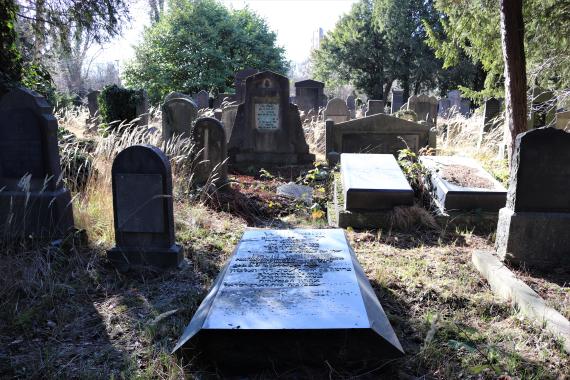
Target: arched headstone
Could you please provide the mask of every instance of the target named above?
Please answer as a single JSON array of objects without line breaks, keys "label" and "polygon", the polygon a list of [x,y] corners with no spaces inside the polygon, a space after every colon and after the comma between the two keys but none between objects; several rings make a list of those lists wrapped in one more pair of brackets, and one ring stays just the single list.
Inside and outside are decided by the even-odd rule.
[{"label": "arched headstone", "polygon": [[324,111],[324,120],[331,119],[336,123],[344,122],[350,120],[350,113],[345,101],[339,98],[334,98],[329,100],[326,107]]},{"label": "arched headstone", "polygon": [[108,259],[120,270],[126,270],[133,266],[151,266],[161,268],[177,267],[181,262],[183,257],[182,249],[175,242],[173,210],[171,166],[167,157],[159,148],[149,145],[135,145],[125,149],[118,154],[113,163],[112,174],[113,205],[116,246],[108,252]]},{"label": "arched headstone", "polygon": [[62,236],[73,224],[73,217],[70,192],[63,186],[57,137],[57,121],[53,115],[51,107],[43,97],[29,89],[18,88],[11,91],[0,100],[0,235],[16,236],[30,236],[48,238]]},{"label": "arched headstone", "polygon": [[172,99],[179,98],[187,99],[193,101],[192,97],[191,96],[180,92],[172,91],[166,95],[163,101],[163,103],[165,103],[170,100]]},{"label": "arched headstone", "polygon": [[162,107],[162,136],[164,141],[168,141],[175,135],[180,135],[187,138],[191,136],[192,125],[197,116],[198,109],[195,103],[191,100],[184,98],[171,98],[164,103]]},{"label": "arched headstone", "polygon": [[434,96],[420,95],[418,96],[413,96],[408,99],[408,104],[407,109],[412,110],[416,113],[418,121],[425,121],[434,127],[437,123],[438,101]]},{"label": "arched headstone", "polygon": [[192,137],[197,149],[199,153],[196,159],[196,163],[194,169],[194,175],[193,179],[196,184],[205,184],[209,180],[216,184],[223,184],[227,182],[227,155],[226,138],[224,128],[220,121],[213,118],[206,117],[197,120],[192,131]]}]

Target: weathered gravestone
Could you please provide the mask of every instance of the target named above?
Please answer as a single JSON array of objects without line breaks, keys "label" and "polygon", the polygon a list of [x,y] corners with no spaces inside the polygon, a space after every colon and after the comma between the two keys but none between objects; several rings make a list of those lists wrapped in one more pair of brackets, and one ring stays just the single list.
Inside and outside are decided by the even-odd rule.
[{"label": "weathered gravestone", "polygon": [[172,99],[179,98],[187,99],[188,100],[194,101],[192,97],[189,95],[178,92],[173,91],[173,92],[168,93],[165,97],[163,101],[163,103],[165,103]]},{"label": "weathered gravestone", "polygon": [[89,114],[89,122],[90,122],[94,121],[99,114],[99,110],[98,97],[100,93],[101,92],[96,90],[88,93],[87,97]]},{"label": "weathered gravestone", "polygon": [[149,145],[134,145],[125,149],[118,154],[113,163],[112,170],[112,181],[114,220],[116,246],[108,252],[108,259],[120,270],[127,270],[132,267],[143,266],[150,266],[164,269],[178,266],[183,258],[182,248],[175,243],[172,190],[172,180],[170,164],[167,156],[159,148]]},{"label": "weathered gravestone", "polygon": [[413,205],[414,193],[396,160],[392,154],[350,154],[344,153],[340,155],[341,165],[340,181],[335,181],[333,199],[334,205],[328,209],[332,217],[328,219],[333,225],[341,227],[367,228],[390,227],[391,219],[391,212],[395,207]]},{"label": "weathered gravestone", "polygon": [[434,203],[437,207],[436,219],[441,225],[471,227],[481,228],[489,232],[489,226],[496,225],[499,210],[506,205],[506,189],[476,161],[470,158],[455,156],[421,156],[420,161],[427,169],[430,175],[426,177],[426,187],[430,189]]},{"label": "weathered gravestone", "polygon": [[283,165],[313,163],[314,155],[310,154],[305,138],[297,106],[289,103],[289,83],[288,78],[270,71],[266,71],[249,76],[246,80],[244,101],[235,108],[235,118],[228,109],[227,116],[223,114],[224,127],[229,136],[228,151],[230,159],[230,163],[236,166]]},{"label": "weathered gravestone", "polygon": [[197,116],[198,109],[194,102],[186,98],[171,98],[162,105],[162,137],[165,142],[175,136],[179,136],[182,138],[191,138],[191,133],[192,125]]},{"label": "weathered gravestone", "polygon": [[26,237],[32,235],[39,238],[53,238],[62,236],[74,225],[70,192],[63,186],[57,137],[57,122],[47,101],[37,93],[24,88],[16,88],[0,99],[0,236],[14,237]]},{"label": "weathered gravestone", "polygon": [[336,123],[344,122],[350,120],[350,113],[345,101],[339,98],[334,98],[329,100],[323,113],[325,120],[331,119]]},{"label": "weathered gravestone", "polygon": [[338,229],[257,230],[247,229],[228,263],[223,269],[172,352],[191,358],[197,354],[224,371],[246,373],[267,368],[286,370],[302,365],[315,365],[327,362],[336,367],[354,365],[360,368],[371,368],[405,354],[376,296],[342,230]]},{"label": "weathered gravestone", "polygon": [[407,109],[412,110],[416,113],[418,121],[426,121],[433,126],[435,126],[437,122],[437,116],[438,100],[434,97],[424,95],[418,96],[413,96],[408,99]]},{"label": "weathered gravestone", "polygon": [[463,99],[462,97],[460,104],[460,108],[459,110],[460,114],[466,117],[468,117],[471,112],[471,101],[468,99]]},{"label": "weathered gravestone", "polygon": [[311,110],[318,111],[321,106],[323,106],[324,90],[324,83],[319,81],[311,80],[303,80],[295,83],[295,92],[296,90],[295,101],[301,111],[308,112]]},{"label": "weathered gravestone", "polygon": [[277,194],[300,201],[302,201],[308,205],[312,205],[313,197],[313,188],[309,186],[301,185],[297,184],[293,182],[289,182],[289,183],[281,185],[277,187]]},{"label": "weathered gravestone", "polygon": [[404,105],[403,90],[394,90],[393,88],[392,92],[391,111],[392,114],[395,113],[400,110],[400,108]]},{"label": "weathered gravestone", "polygon": [[137,124],[139,126],[148,126],[149,120],[149,102],[147,92],[143,89],[141,89],[137,91],[138,93],[137,100],[135,105],[136,111],[136,115],[138,119]]},{"label": "weathered gravestone", "polygon": [[551,91],[538,88],[534,88],[532,92],[532,99],[530,109],[530,118],[528,122],[529,128],[537,128],[546,126],[550,126],[554,119],[556,110],[557,100],[555,94]]},{"label": "weathered gravestone", "polygon": [[570,131],[570,111],[563,111],[565,112],[560,112],[556,113],[556,118],[555,116],[556,122],[556,128],[568,131]]},{"label": "weathered gravestone", "polygon": [[356,110],[356,97],[353,95],[348,95],[346,99],[346,103],[347,107],[351,112]]},{"label": "weathered gravestone", "polygon": [[192,131],[192,138],[198,152],[193,171],[193,180],[196,184],[201,185],[205,184],[209,181],[214,184],[221,185],[227,183],[227,146],[224,128],[220,121],[213,118],[205,117],[197,120]]},{"label": "weathered gravestone", "polygon": [[491,98],[486,100],[484,104],[484,119],[483,132],[489,132],[493,127],[498,125],[498,120],[501,113],[501,102],[497,99]]},{"label": "weathered gravestone", "polygon": [[242,103],[245,99],[246,79],[251,76],[255,74],[259,73],[259,70],[252,68],[246,68],[246,69],[236,72],[234,76],[235,97],[234,100],[238,103]]},{"label": "weathered gravestone", "polygon": [[373,153],[397,155],[399,150],[408,147],[416,153],[423,147],[436,148],[436,132],[431,126],[425,125],[383,114],[378,114],[372,116],[348,121],[340,124],[336,124],[330,120],[326,122],[326,153],[329,164],[333,165],[338,162],[338,155],[342,153]]},{"label": "weathered gravestone", "polygon": [[447,98],[443,98],[439,100],[438,105],[438,116],[449,117],[452,111],[451,107],[451,103],[450,99]]},{"label": "weathered gravestone", "polygon": [[368,100],[367,110],[365,116],[372,116],[372,115],[384,113],[384,101],[382,100]]},{"label": "weathered gravestone", "polygon": [[570,133],[550,127],[537,129],[517,135],[514,155],[513,156],[506,207],[500,210],[497,230],[496,247],[499,256],[504,260],[520,263],[530,266],[546,268],[570,267],[570,198],[568,191],[570,184]]},{"label": "weathered gravestone", "polygon": [[461,92],[458,90],[450,90],[447,95],[447,99],[449,99],[450,105],[450,106],[453,110],[453,112],[458,113],[460,112],[461,104]]},{"label": "weathered gravestone", "polygon": [[196,105],[198,109],[204,109],[209,108],[209,94],[206,90],[202,90],[196,94],[193,98],[194,102]]}]

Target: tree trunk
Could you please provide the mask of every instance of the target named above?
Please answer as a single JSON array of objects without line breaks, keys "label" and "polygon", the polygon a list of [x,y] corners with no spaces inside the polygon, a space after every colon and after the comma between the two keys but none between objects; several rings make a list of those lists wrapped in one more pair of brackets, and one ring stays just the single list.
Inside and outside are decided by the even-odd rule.
[{"label": "tree trunk", "polygon": [[384,103],[385,105],[388,101],[388,95],[392,87],[393,81],[394,80],[388,79],[385,84],[383,92],[383,97]]},{"label": "tree trunk", "polygon": [[517,135],[527,130],[527,83],[524,44],[524,24],[522,12],[523,0],[501,0],[500,4],[501,8],[501,36],[504,65],[506,114],[506,122],[510,133],[509,166],[515,144],[515,139]]}]

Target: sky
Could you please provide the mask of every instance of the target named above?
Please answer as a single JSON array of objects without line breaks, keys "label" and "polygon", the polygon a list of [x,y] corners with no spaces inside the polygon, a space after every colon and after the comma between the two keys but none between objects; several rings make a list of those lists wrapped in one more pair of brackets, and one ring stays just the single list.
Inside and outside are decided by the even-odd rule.
[{"label": "sky", "polygon": [[[247,6],[266,20],[270,29],[277,33],[278,44],[286,49],[286,57],[293,62],[301,62],[309,57],[313,32],[320,27],[327,31],[332,29],[340,16],[348,12],[356,0],[222,0],[230,8],[241,9]],[[140,0],[131,2],[131,10],[132,22],[125,29],[121,37],[117,38],[97,53],[96,62],[106,62],[113,61],[122,63],[134,56],[132,46],[141,40],[144,27],[150,24],[148,13],[148,8],[146,0]]]}]

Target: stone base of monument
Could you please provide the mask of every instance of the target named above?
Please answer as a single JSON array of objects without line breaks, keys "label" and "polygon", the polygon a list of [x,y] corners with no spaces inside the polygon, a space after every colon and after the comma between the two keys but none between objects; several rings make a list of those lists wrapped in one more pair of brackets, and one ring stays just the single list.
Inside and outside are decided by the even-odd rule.
[{"label": "stone base of monument", "polygon": [[498,212],[492,212],[479,210],[465,211],[449,211],[444,213],[439,210],[436,210],[435,219],[438,225],[443,228],[461,228],[474,229],[481,233],[494,231],[496,229],[498,218]]},{"label": "stone base of monument", "polygon": [[547,270],[555,268],[570,266],[570,213],[519,212],[515,212],[506,206],[500,210],[496,238],[496,247],[497,253],[502,260]]},{"label": "stone base of monument", "polygon": [[328,364],[336,368],[348,368],[371,369],[405,354],[376,296],[341,229],[302,230],[258,230],[250,229],[245,232],[229,262],[220,273],[209,293],[203,301],[173,351],[191,361],[202,360],[224,373],[246,374],[271,369],[273,373],[294,369],[300,366],[324,367]]},{"label": "stone base of monument", "polygon": [[0,220],[0,229],[1,233],[14,237],[23,236],[27,237],[30,236],[43,239],[52,239],[62,237],[74,226],[72,205],[70,191],[64,188],[54,191],[32,192],[27,193],[20,191],[0,191],[0,214],[11,220]]},{"label": "stone base of monument", "polygon": [[176,268],[182,263],[183,257],[183,251],[181,247],[177,245],[173,245],[172,247],[168,248],[144,247],[115,247],[107,252],[107,256],[110,262],[120,271],[126,271],[140,267],[153,267],[159,269],[165,269]]}]

